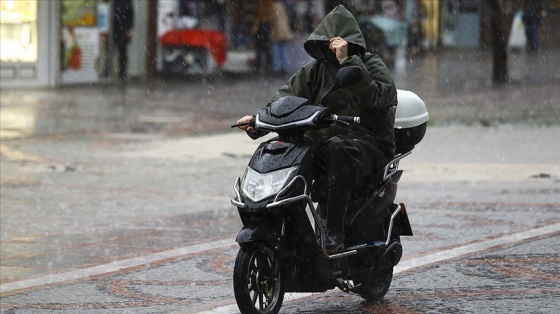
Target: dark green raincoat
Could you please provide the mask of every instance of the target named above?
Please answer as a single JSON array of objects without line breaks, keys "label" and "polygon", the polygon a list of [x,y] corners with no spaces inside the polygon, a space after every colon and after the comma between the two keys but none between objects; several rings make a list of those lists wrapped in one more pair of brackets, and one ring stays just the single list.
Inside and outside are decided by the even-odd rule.
[{"label": "dark green raincoat", "polygon": [[[319,104],[330,107],[335,114],[359,116],[362,122],[358,125],[344,126],[331,125],[331,128],[307,132],[309,136],[320,145],[324,145],[329,139],[336,137],[342,140],[350,140],[362,143],[357,147],[361,150],[360,146],[370,148],[363,152],[374,156],[365,156],[371,163],[372,171],[380,170],[392,159],[395,147],[394,130],[394,114],[397,101],[397,92],[392,78],[389,71],[381,59],[376,55],[366,53],[365,40],[353,15],[341,5],[331,11],[322,21],[304,44],[305,51],[315,59],[307,64],[299,71],[291,77],[287,85],[283,86],[273,98],[271,102],[283,96],[293,95],[309,99],[315,104]],[[321,98],[333,84],[335,76],[339,69],[348,66],[359,66],[364,71],[364,77],[360,83],[349,87],[342,88],[330,94],[325,99]],[[348,59],[341,64],[337,61],[335,54],[328,49],[329,40],[334,37],[340,37],[348,42]]]}]

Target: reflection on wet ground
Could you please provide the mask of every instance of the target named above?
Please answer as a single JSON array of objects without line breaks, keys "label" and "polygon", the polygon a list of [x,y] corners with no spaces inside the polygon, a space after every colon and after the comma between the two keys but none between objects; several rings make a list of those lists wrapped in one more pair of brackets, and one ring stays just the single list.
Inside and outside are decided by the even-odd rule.
[{"label": "reflection on wet ground", "polygon": [[[1,135],[3,139],[40,136],[59,136],[97,132],[147,134],[162,133],[168,135],[210,133],[227,131],[230,123],[242,115],[254,112],[266,104],[275,91],[287,81],[286,77],[223,74],[205,78],[158,78],[147,81],[129,83],[125,85],[87,85],[62,87],[53,89],[3,90],[1,94]],[[481,122],[530,120],[545,123],[554,123],[560,114],[557,104],[560,103],[560,53],[555,49],[543,50],[539,56],[531,57],[522,52],[511,52],[509,56],[509,72],[512,83],[500,86],[493,85],[491,79],[492,57],[488,51],[476,50],[451,50],[427,52],[422,55],[407,56],[401,51],[392,70],[397,88],[415,91],[426,101],[433,122]]]}]

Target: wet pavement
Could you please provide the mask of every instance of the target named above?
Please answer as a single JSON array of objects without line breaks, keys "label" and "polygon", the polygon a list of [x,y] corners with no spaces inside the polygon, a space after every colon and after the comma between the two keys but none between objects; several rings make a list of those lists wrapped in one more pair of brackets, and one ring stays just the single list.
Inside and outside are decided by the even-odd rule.
[{"label": "wet pavement", "polygon": [[[120,85],[73,86],[56,89],[2,90],[0,111],[2,140],[0,153],[1,251],[0,279],[2,292],[1,312],[15,313],[235,313],[231,275],[237,247],[233,239],[241,226],[235,208],[229,204],[234,177],[242,174],[252,150],[259,144],[228,128],[242,114],[256,112],[286,79],[282,78],[226,75],[202,80],[192,78],[164,79]],[[509,61],[512,84],[495,87],[490,82],[490,55],[476,51],[444,51],[409,60],[401,58],[393,71],[398,88],[413,90],[425,100],[432,120],[425,139],[401,165],[405,172],[399,188],[399,201],[406,202],[415,236],[402,241],[405,252],[389,292],[381,304],[364,304],[360,298],[334,290],[323,294],[299,295],[285,302],[282,313],[558,313],[557,299],[560,294],[560,148],[552,142],[560,133],[560,51],[547,50],[537,59],[518,54]]]},{"label": "wet pavement", "polygon": [[[169,135],[202,134],[222,132],[242,114],[255,112],[267,103],[277,89],[285,83],[285,77],[225,74],[208,77],[174,78],[168,77],[119,85],[68,86],[55,89],[3,90],[0,96],[1,106],[1,139],[41,136],[63,136],[71,134],[98,133],[164,134]],[[499,86],[493,84],[491,78],[491,56],[487,51],[471,50],[448,50],[428,53],[424,56],[405,56],[401,53],[392,72],[398,89],[413,90],[428,103],[432,123],[458,122],[468,124],[487,124],[519,122],[534,122],[540,124],[556,124],[560,119],[560,90],[560,48],[545,50],[538,57],[530,57],[523,53],[510,53],[509,70],[512,83]]]}]

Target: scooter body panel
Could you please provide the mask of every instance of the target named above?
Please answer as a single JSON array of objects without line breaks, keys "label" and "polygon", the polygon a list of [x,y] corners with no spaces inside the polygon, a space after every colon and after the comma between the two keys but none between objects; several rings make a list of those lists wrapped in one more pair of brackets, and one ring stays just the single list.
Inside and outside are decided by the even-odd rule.
[{"label": "scooter body panel", "polygon": [[[236,241],[242,245],[258,242],[265,242],[274,247],[284,249],[285,267],[290,270],[286,272],[286,291],[295,292],[321,292],[336,287],[336,277],[348,276],[348,264],[372,267],[376,262],[378,247],[371,247],[362,254],[351,257],[331,260],[324,257],[320,252],[315,231],[305,210],[307,203],[302,201],[270,209],[265,206],[272,201],[272,197],[259,202],[253,202],[247,198],[242,198],[246,208],[239,208],[241,218],[245,226],[239,234]],[[364,196],[351,201],[347,224],[347,242],[349,246],[383,239],[386,224],[396,193],[399,175],[393,180],[389,180],[376,190],[371,191]],[[261,144],[252,156],[249,166],[260,173],[266,173],[294,166],[298,167],[294,175],[302,175],[308,183],[307,191],[302,183],[293,185],[291,189],[283,193],[282,197],[296,196],[310,191],[315,167],[312,145],[310,141],[288,142],[275,138]]]},{"label": "scooter body panel", "polygon": [[351,201],[348,207],[349,209],[346,220],[346,242],[350,245],[355,245],[366,242],[371,242],[379,240],[385,240],[386,235],[384,233],[387,221],[391,214],[397,192],[398,184],[402,171],[395,176],[387,180],[379,187],[375,190],[368,193],[364,196],[358,198]]},{"label": "scooter body panel", "polygon": [[[283,141],[278,138],[274,138],[261,144],[254,153],[249,164],[251,168],[260,173],[268,173],[277,170],[300,165],[308,166],[312,162],[311,147],[308,143],[295,143]],[[298,172],[298,174],[307,175],[304,173]]]},{"label": "scooter body panel", "polygon": [[271,247],[277,247],[280,241],[277,233],[277,229],[274,224],[268,221],[259,221],[259,222],[244,226],[238,234],[236,240],[240,245],[244,245],[248,243],[265,242],[271,245]]}]

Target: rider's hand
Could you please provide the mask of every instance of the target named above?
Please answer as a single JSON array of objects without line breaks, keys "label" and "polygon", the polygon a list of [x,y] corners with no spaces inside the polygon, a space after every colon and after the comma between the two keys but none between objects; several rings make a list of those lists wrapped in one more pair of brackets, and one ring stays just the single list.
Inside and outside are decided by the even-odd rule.
[{"label": "rider's hand", "polygon": [[237,124],[242,124],[247,123],[247,124],[239,126],[238,128],[242,130],[250,132],[254,132],[256,131],[254,127],[249,124],[251,122],[254,120],[254,116],[250,115],[246,115],[237,121]]},{"label": "rider's hand", "polygon": [[330,42],[329,49],[331,50],[336,54],[337,60],[341,63],[345,61],[348,57],[348,44],[345,40],[340,37],[335,37],[331,39],[330,38]]}]

